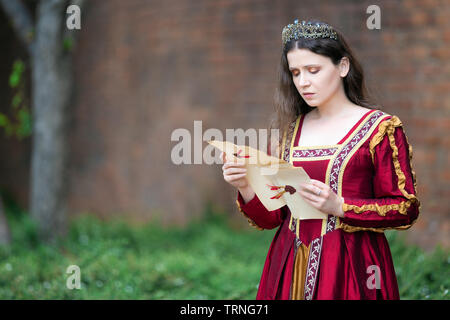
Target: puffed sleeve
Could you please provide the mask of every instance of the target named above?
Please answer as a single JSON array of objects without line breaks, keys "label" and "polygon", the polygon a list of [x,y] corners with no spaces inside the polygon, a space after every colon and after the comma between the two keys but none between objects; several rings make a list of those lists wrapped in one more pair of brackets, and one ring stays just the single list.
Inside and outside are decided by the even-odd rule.
[{"label": "puffed sleeve", "polygon": [[[255,227],[260,230],[268,229],[272,229],[280,225],[285,217],[286,216],[286,212],[283,207],[272,211],[267,210],[260,200],[256,194],[249,202],[245,203],[245,202],[240,192],[238,190],[237,195],[236,204],[239,210],[247,219],[250,225]],[[276,146],[275,152],[270,148],[271,144],[269,143],[268,154],[277,154],[280,159],[281,155],[280,147],[281,141],[278,142],[271,145]],[[282,144],[284,147],[284,142]]]},{"label": "puffed sleeve", "polygon": [[358,199],[345,197],[342,207],[344,212],[340,227],[345,231],[351,232],[363,230],[382,232],[386,229],[396,229],[400,230],[407,229],[415,222],[419,214],[420,203],[416,195],[416,178],[412,166],[412,148],[409,144],[399,117],[393,116],[379,123],[378,131],[370,141],[369,147],[374,167],[373,187],[374,199]]}]

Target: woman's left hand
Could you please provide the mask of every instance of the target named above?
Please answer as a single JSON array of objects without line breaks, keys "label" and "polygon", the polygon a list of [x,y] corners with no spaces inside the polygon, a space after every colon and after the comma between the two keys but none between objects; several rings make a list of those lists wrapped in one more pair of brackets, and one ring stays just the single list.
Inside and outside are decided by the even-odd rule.
[{"label": "woman's left hand", "polygon": [[340,217],[344,217],[344,212],[342,206],[344,199],[340,197],[327,185],[322,182],[317,180],[311,179],[309,183],[304,183],[300,184],[300,188],[298,191],[300,194],[307,202],[320,211],[326,214],[329,214]]}]

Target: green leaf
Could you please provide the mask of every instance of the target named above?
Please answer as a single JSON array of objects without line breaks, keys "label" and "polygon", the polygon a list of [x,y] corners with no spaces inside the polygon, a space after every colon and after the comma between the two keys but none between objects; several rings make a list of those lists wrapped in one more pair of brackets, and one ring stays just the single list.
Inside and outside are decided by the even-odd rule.
[{"label": "green leaf", "polygon": [[17,135],[19,138],[23,138],[31,135],[32,128],[31,125],[31,116],[28,110],[26,109],[21,109],[18,113],[19,125],[18,123],[17,131]]},{"label": "green leaf", "polygon": [[25,69],[25,65],[21,59],[17,60],[13,63],[12,71],[9,79],[9,83],[12,88],[15,88],[20,82],[22,73],[23,73]]},{"label": "green leaf", "polygon": [[72,38],[67,37],[65,38],[64,38],[63,42],[63,46],[64,50],[69,52],[72,51],[73,47],[73,42]]},{"label": "green leaf", "polygon": [[14,71],[20,74],[22,74],[25,69],[25,65],[23,61],[19,59],[15,61],[13,67]]},{"label": "green leaf", "polygon": [[9,121],[9,119],[2,113],[0,113],[0,126],[3,126],[4,127],[8,125]]},{"label": "green leaf", "polygon": [[19,83],[20,79],[20,75],[16,73],[12,73],[10,76],[9,81],[10,86],[13,88],[17,87],[17,86]]},{"label": "green leaf", "polygon": [[18,94],[15,94],[12,100],[12,104],[13,108],[18,108],[20,105],[22,101],[22,98],[21,94],[17,93]]}]

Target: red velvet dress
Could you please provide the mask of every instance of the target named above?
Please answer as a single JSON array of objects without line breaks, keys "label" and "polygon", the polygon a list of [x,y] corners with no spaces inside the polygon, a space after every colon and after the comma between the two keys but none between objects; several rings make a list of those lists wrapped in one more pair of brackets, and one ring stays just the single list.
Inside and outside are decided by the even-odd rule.
[{"label": "red velvet dress", "polygon": [[418,218],[420,203],[416,196],[416,184],[415,175],[411,165],[412,151],[399,119],[378,110],[369,110],[337,145],[298,147],[303,121],[302,114],[291,125],[288,134],[284,133],[281,150],[283,159],[295,166],[301,166],[311,178],[324,182],[337,194],[344,198],[343,208],[345,215],[341,218],[330,215],[324,220],[298,220],[292,217],[288,206],[269,212],[256,196],[246,204],[238,191],[236,204],[251,224],[260,229],[278,228],[269,249],[258,288],[256,299],[400,299],[392,257],[383,230],[390,229],[407,230]]}]

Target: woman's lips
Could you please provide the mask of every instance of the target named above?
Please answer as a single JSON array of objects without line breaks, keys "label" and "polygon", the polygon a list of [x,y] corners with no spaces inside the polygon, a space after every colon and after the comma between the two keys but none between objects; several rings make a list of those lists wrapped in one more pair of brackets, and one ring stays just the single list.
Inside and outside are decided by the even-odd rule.
[{"label": "woman's lips", "polygon": [[314,95],[314,93],[309,93],[311,94],[304,94],[304,97],[307,99],[309,99],[313,97]]}]

